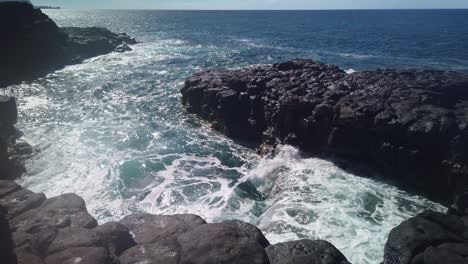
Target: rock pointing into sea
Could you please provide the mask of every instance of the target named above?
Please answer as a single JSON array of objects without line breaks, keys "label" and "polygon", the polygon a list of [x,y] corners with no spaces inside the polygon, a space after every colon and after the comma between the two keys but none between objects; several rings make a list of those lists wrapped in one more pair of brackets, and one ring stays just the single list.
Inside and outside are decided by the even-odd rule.
[{"label": "rock pointing into sea", "polygon": [[248,140],[259,145],[291,144],[311,153],[331,153],[355,161],[362,161],[377,168],[386,175],[402,183],[419,189],[432,196],[450,201],[468,185],[468,73],[421,70],[381,70],[358,72],[348,74],[338,67],[309,60],[295,60],[272,65],[249,67],[235,70],[215,69],[198,73],[187,79],[181,91],[187,110],[211,122],[214,128],[235,139]]},{"label": "rock pointing into sea", "polygon": [[114,51],[119,52],[130,50],[129,44],[137,44],[134,39],[125,34],[116,34],[102,28],[60,28],[46,15],[40,10],[35,8],[28,2],[1,1],[0,6],[0,34],[2,41],[0,41],[0,87],[6,86],[37,78],[66,65],[79,63],[88,58],[109,53]]}]

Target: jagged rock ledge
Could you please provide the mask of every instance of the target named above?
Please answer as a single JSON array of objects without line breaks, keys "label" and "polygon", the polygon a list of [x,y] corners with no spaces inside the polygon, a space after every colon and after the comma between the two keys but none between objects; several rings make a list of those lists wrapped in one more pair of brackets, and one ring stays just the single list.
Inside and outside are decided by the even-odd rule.
[{"label": "jagged rock ledge", "polygon": [[214,128],[233,138],[252,141],[262,147],[282,143],[294,145],[309,153],[332,153],[351,160],[360,160],[377,168],[384,174],[434,197],[450,201],[467,187],[468,173],[468,74],[459,72],[404,70],[382,70],[358,72],[349,74],[335,66],[308,60],[296,60],[272,65],[249,67],[235,70],[215,69],[198,73],[187,79],[182,90],[182,100],[188,110],[211,122]]},{"label": "jagged rock ledge", "polygon": [[124,33],[117,34],[103,28],[60,28],[46,15],[39,9],[35,9],[30,3],[10,1],[12,2],[0,2],[0,34],[2,38],[0,42],[0,87],[4,87],[40,77],[67,65],[79,63],[88,58],[113,52],[122,52],[131,50],[129,46],[138,42]]}]

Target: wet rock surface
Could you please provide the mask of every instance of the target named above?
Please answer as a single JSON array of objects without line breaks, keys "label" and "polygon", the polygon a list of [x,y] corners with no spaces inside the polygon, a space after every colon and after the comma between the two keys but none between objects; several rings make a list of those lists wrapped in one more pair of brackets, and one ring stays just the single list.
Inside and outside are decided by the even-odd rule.
[{"label": "wet rock surface", "polygon": [[347,159],[361,161],[376,167],[383,173],[412,188],[417,188],[429,195],[451,201],[455,194],[466,188],[468,179],[468,73],[454,72],[406,70],[382,70],[359,72],[347,74],[336,66],[323,64],[309,60],[296,60],[278,64],[252,67],[233,70],[215,69],[198,73],[187,79],[181,91],[182,99],[188,110],[211,122],[214,128],[235,139],[247,140],[256,144],[273,145],[280,143],[294,145],[309,153],[323,153],[336,154]]},{"label": "wet rock surface", "polygon": [[115,51],[120,52],[131,50],[128,45],[137,43],[134,39],[125,34],[116,34],[102,28],[60,28],[46,15],[40,10],[27,3],[11,2],[1,2],[0,7],[0,34],[4,40],[0,42],[0,87],[2,87],[43,76],[52,71],[70,64],[79,63],[85,59]]}]

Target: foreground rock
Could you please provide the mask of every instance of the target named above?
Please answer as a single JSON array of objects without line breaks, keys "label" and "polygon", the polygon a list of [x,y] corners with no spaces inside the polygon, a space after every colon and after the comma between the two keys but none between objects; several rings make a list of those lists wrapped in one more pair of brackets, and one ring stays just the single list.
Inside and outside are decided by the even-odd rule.
[{"label": "foreground rock", "polygon": [[333,153],[350,159],[362,161],[375,166],[386,174],[398,179],[403,183],[419,188],[429,194],[450,200],[457,193],[467,186],[468,174],[468,74],[464,73],[435,71],[411,71],[379,70],[347,74],[337,67],[308,60],[297,60],[273,65],[244,68],[235,70],[215,69],[199,73],[187,79],[182,89],[183,101],[189,112],[194,113],[211,122],[214,128],[233,138],[252,141],[257,144],[273,145],[279,143],[293,144],[310,153]]},{"label": "foreground rock", "polygon": [[464,264],[468,263],[468,216],[460,216],[437,213],[428,211],[421,214],[404,222],[391,231],[387,242],[385,248],[384,264],[442,264],[446,263],[455,264]]},{"label": "foreground rock", "polygon": [[0,45],[0,87],[6,86],[39,77],[66,65],[77,63],[94,56],[101,55],[115,51],[120,52],[130,50],[127,44],[133,44],[137,42],[125,34],[116,34],[102,28],[65,28],[61,29],[46,15],[28,3],[10,2],[1,2],[0,7],[0,34],[2,38]]},{"label": "foreground rock", "polygon": [[304,263],[325,264],[334,263],[345,264],[349,264],[343,254],[331,244],[325,241],[319,240],[315,241],[309,240],[303,240],[299,241],[295,241],[269,246],[266,250],[270,260],[271,264],[300,264]]},{"label": "foreground rock", "polygon": [[38,194],[22,188],[12,181],[0,181],[0,206],[8,211],[0,211],[0,241],[2,248],[2,260],[8,260],[7,264],[16,263],[15,253],[19,264],[60,264],[64,263],[109,264],[135,264],[139,263],[170,264],[233,264],[250,263],[254,264],[283,263],[316,263],[343,264],[348,263],[342,254],[330,244],[324,241],[311,241],[305,240],[272,246],[257,227],[241,221],[226,221],[210,225],[198,215],[162,215],[136,214],[127,216],[118,223],[110,222],[99,226],[94,218],[88,214],[85,203],[82,198],[74,194],[67,194],[47,199],[44,194]]}]

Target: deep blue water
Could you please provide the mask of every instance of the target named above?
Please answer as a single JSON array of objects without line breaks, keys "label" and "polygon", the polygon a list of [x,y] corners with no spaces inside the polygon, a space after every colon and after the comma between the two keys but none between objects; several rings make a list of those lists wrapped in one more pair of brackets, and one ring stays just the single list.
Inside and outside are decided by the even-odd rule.
[{"label": "deep blue water", "polygon": [[60,25],[89,26],[104,26],[113,30],[127,32],[143,41],[152,41],[157,36],[184,40],[193,45],[206,45],[218,48],[234,49],[226,60],[207,61],[200,65],[205,67],[220,66],[230,66],[234,64],[251,64],[285,60],[299,57],[311,58],[338,65],[344,68],[351,68],[359,70],[381,68],[426,68],[468,70],[468,10],[366,10],[344,11],[68,11],[64,10],[58,11],[51,10],[47,12],[52,15]]},{"label": "deep blue water", "polygon": [[[330,240],[354,263],[380,263],[387,234],[396,225],[426,209],[445,210],[442,206],[378,180],[360,177],[343,171],[330,161],[306,157],[290,146],[282,146],[274,158],[263,158],[210,129],[206,123],[186,113],[180,103],[180,90],[185,79],[195,72],[212,67],[240,67],[255,64],[271,63],[296,58],[310,58],[337,65],[346,70],[362,70],[380,68],[422,68],[468,70],[468,10],[358,11],[100,11],[46,10],[60,26],[103,26],[117,32],[126,32],[143,42],[133,47],[133,51],[122,54],[115,53],[87,60],[82,64],[67,67],[36,81],[13,87],[20,104],[20,128],[29,142],[39,151],[27,165],[28,173],[20,182],[35,191],[44,191],[49,197],[71,191],[85,197],[90,212],[100,221],[117,220],[129,213],[142,211],[159,214],[196,213],[211,221],[235,218],[257,224],[272,243],[305,238]],[[249,182],[249,188],[239,187],[242,182]]]}]

